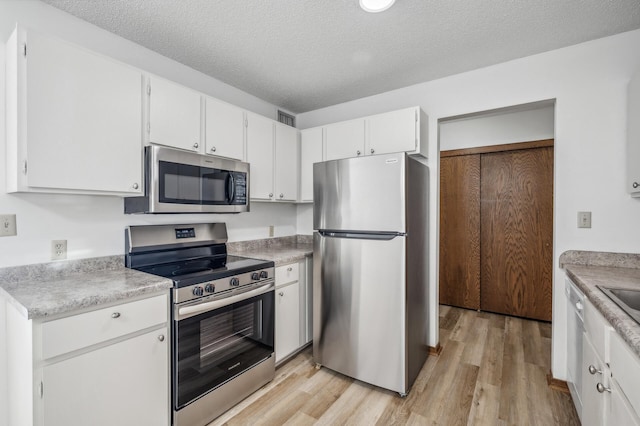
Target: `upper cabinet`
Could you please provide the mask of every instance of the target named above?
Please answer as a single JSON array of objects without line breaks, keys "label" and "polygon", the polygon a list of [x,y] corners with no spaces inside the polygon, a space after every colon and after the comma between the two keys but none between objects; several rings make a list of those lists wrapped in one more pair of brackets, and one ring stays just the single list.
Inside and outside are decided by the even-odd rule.
[{"label": "upper cabinet", "polygon": [[632,78],[628,86],[628,103],[627,126],[627,191],[634,197],[640,197],[640,70]]},{"label": "upper cabinet", "polygon": [[65,42],[17,26],[6,45],[7,192],[54,192],[135,195],[142,192],[142,73],[138,70]]},{"label": "upper cabinet", "polygon": [[233,106],[209,97],[205,97],[205,152],[209,154],[234,159],[242,160],[245,158],[244,151],[244,136],[245,122],[244,111],[238,108]]},{"label": "upper cabinet", "polygon": [[199,93],[187,88],[166,80],[153,76],[149,80],[147,91],[149,102],[149,121],[147,127],[149,142],[202,153],[204,149],[201,139],[201,97]]},{"label": "upper cabinet", "polygon": [[357,119],[333,124],[325,126],[326,138],[326,156],[325,161],[359,156],[364,155],[365,149],[365,119]]},{"label": "upper cabinet", "polygon": [[274,148],[273,144],[274,138],[273,121],[259,115],[251,113],[247,113],[247,148],[248,154],[247,159],[250,164],[250,198],[257,200],[270,200],[274,199],[273,178],[273,152]]},{"label": "upper cabinet", "polygon": [[283,201],[296,201],[298,189],[298,143],[299,133],[297,129],[281,123],[275,123],[275,142],[274,165],[274,186],[276,200]]},{"label": "upper cabinet", "polygon": [[299,200],[302,202],[313,202],[313,164],[319,162],[323,162],[323,131],[322,127],[317,127],[300,131],[301,138],[300,147],[300,195]]}]

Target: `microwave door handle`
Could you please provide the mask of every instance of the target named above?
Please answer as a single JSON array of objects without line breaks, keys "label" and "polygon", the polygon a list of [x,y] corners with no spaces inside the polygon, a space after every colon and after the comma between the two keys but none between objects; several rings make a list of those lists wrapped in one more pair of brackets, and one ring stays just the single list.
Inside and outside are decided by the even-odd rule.
[{"label": "microwave door handle", "polygon": [[229,178],[227,191],[228,191],[229,196],[228,201],[230,205],[234,200],[235,198],[235,180],[233,174],[234,173],[229,173]]}]

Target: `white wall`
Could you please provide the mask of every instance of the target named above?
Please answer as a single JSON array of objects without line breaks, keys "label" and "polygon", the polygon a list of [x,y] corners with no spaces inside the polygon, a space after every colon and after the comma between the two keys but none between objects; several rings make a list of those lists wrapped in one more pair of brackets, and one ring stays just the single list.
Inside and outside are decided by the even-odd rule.
[{"label": "white wall", "polygon": [[[0,267],[50,261],[50,240],[65,238],[68,242],[68,258],[80,258],[124,254],[124,229],[127,225],[142,224],[223,221],[227,223],[231,241],[268,237],[268,225],[275,225],[276,237],[296,234],[296,206],[252,203],[251,212],[234,215],[123,215],[123,198],[100,196],[34,194],[6,194],[5,157],[5,106],[3,100],[0,105],[0,214],[17,214],[18,236],[0,238]],[[277,107],[142,47],[96,27],[38,1],[0,1],[0,81],[4,83],[4,44],[17,22],[27,27],[62,38],[160,76],[273,119],[277,118]],[[4,84],[0,84],[0,99],[5,99]],[[78,161],[95,161],[100,159],[83,159]]]},{"label": "white wall", "polygon": [[483,114],[475,116],[441,121],[439,131],[440,151],[486,146],[508,144],[512,143],[550,139],[554,139],[554,108],[552,104],[522,111]]},{"label": "white wall", "polygon": [[[574,46],[516,60],[469,72],[298,115],[297,122],[301,129],[420,104],[429,117],[429,160],[431,179],[430,296],[431,301],[430,346],[438,342],[437,288],[438,276],[438,202],[439,172],[438,119],[545,100],[555,99],[555,152],[554,273],[552,371],[556,378],[566,379],[566,311],[563,293],[564,273],[557,267],[559,254],[572,249],[624,252],[640,252],[640,200],[631,199],[625,192],[625,156],[626,86],[632,73],[640,67],[640,29]],[[593,212],[593,229],[577,229],[576,213],[583,210]],[[309,225],[299,224],[300,229]]]}]

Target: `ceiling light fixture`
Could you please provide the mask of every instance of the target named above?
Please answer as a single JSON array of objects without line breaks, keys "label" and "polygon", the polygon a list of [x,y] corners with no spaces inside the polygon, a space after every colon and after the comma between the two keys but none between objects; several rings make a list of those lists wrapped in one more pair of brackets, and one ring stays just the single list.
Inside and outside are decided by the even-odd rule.
[{"label": "ceiling light fixture", "polygon": [[392,6],[395,2],[395,0],[359,0],[360,7],[367,12],[374,13],[381,12],[386,10]]}]

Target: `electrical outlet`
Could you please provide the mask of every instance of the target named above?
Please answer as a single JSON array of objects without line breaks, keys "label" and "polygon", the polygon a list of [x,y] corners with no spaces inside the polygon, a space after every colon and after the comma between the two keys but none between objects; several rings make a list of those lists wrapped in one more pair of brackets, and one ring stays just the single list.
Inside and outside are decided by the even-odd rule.
[{"label": "electrical outlet", "polygon": [[16,215],[14,214],[8,214],[6,215],[0,215],[0,237],[11,236],[17,236]]},{"label": "electrical outlet", "polygon": [[578,228],[591,228],[591,212],[578,212]]},{"label": "electrical outlet", "polygon": [[52,240],[51,245],[51,260],[63,260],[67,258],[67,240]]},{"label": "electrical outlet", "polygon": [[269,228],[269,237],[273,237],[274,235],[274,225],[270,225]]}]

